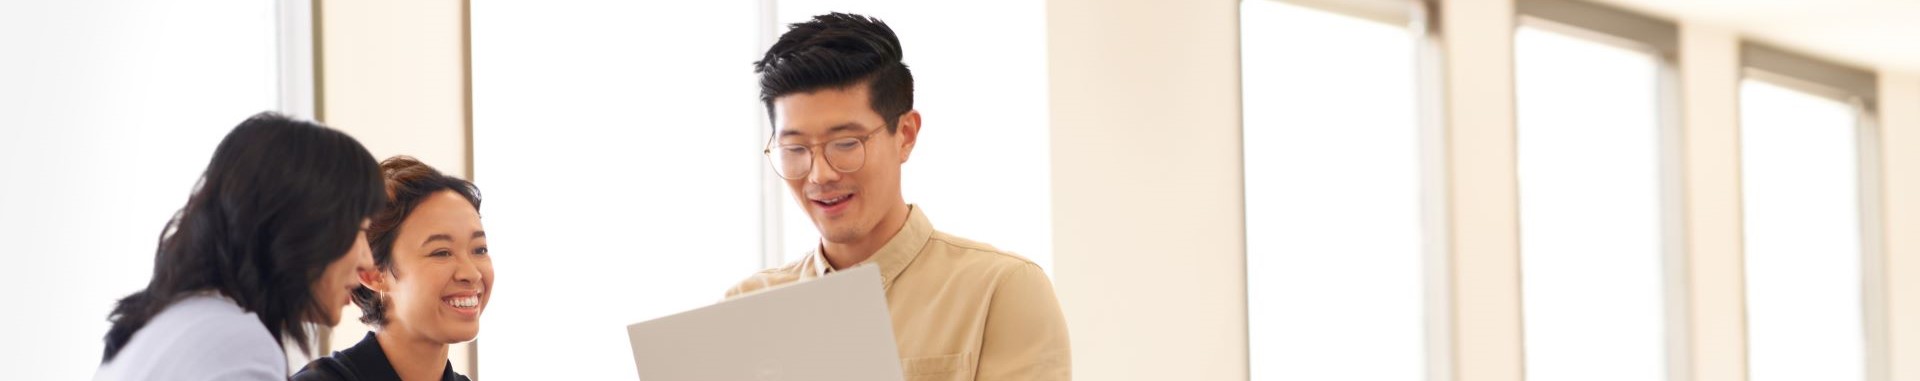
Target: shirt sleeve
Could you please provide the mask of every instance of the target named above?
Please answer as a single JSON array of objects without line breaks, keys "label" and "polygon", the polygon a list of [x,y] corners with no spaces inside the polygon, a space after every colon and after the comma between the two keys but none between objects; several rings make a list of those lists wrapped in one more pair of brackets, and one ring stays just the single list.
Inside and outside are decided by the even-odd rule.
[{"label": "shirt sleeve", "polygon": [[769,284],[766,273],[757,273],[739,282],[734,286],[726,291],[723,300],[728,300],[762,289],[767,288]]},{"label": "shirt sleeve", "polygon": [[978,365],[977,380],[1071,380],[1071,367],[1069,341],[1065,320],[1050,282],[1039,266],[1029,263],[1023,265],[1007,272],[996,286],[990,303]]}]

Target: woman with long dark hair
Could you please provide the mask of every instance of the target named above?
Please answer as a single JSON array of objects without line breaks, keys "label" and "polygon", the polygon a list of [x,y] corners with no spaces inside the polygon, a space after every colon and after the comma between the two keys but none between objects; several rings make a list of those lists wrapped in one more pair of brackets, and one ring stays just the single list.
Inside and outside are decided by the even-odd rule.
[{"label": "woman with long dark hair", "polygon": [[311,324],[335,325],[358,283],[357,272],[373,267],[364,231],[371,216],[386,203],[377,163],[365,147],[340,131],[270,113],[260,113],[239,124],[221,141],[185,206],[164,227],[156,250],[153,274],[146,288],[120,300],[107,319],[113,324],[105,336],[105,354],[94,380],[285,380],[288,376],[285,349],[288,340],[305,349]]}]

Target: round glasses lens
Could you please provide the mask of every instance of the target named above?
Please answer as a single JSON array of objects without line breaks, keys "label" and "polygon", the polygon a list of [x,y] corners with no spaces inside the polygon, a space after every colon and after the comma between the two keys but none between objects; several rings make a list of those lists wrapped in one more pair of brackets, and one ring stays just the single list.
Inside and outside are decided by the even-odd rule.
[{"label": "round glasses lens", "polygon": [[812,156],[809,148],[797,145],[776,146],[770,156],[781,177],[791,179],[805,176],[810,169],[812,162]]},{"label": "round glasses lens", "polygon": [[832,141],[824,146],[827,161],[833,168],[841,172],[853,172],[859,170],[864,162],[865,149],[859,138],[844,138]]}]

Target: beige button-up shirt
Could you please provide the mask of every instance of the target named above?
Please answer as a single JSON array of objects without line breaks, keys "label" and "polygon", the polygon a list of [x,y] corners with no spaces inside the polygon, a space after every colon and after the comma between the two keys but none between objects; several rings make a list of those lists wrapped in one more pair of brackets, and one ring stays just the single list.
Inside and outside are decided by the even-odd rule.
[{"label": "beige button-up shirt", "polygon": [[[877,252],[859,265],[878,265],[907,381],[956,380],[1070,380],[1070,353],[1066,325],[1049,279],[1039,266],[1027,259],[985,244],[935,231],[920,209],[911,205],[907,224]],[[761,290],[815,278],[834,270],[817,247],[805,259],[756,273],[727,292],[729,298]]]}]

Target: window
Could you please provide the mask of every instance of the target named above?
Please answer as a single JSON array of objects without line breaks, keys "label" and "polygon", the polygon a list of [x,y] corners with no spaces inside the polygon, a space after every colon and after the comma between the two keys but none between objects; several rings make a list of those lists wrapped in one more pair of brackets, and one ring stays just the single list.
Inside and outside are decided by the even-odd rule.
[{"label": "window", "polygon": [[1528,377],[1557,380],[1656,380],[1665,378],[1660,175],[1659,64],[1649,51],[1629,49],[1533,27],[1520,27],[1515,36],[1518,158],[1526,363]]},{"label": "window", "polygon": [[1416,114],[1416,37],[1408,28],[1275,1],[1244,1],[1241,8],[1241,24],[1250,359],[1252,380],[1419,380],[1425,377],[1419,129]]},{"label": "window", "polygon": [[9,365],[3,379],[88,379],[99,364],[107,315],[115,301],[147,285],[161,228],[186,201],[217,144],[235,125],[256,112],[277,109],[280,95],[275,1],[177,3],[118,2],[112,6],[77,2],[0,2],[0,41],[8,58],[0,60],[0,180],[0,230],[10,244],[8,250],[20,271],[0,281],[12,294],[7,323],[0,326],[0,335],[15,343],[31,343],[31,350],[8,351]]},{"label": "window", "polygon": [[1752,380],[1864,380],[1865,352],[1862,304],[1861,229],[1856,112],[1850,105],[1771,83],[1749,79],[1744,82],[1740,92],[1746,287],[1750,368]]},{"label": "window", "polygon": [[759,170],[767,165],[759,151],[765,135],[751,63],[757,59],[757,9],[753,2],[627,2],[564,6],[547,3],[475,3],[472,8],[473,134],[475,180],[486,198],[482,213],[489,235],[498,278],[479,342],[480,369],[487,379],[631,379],[636,378],[624,326],[721,301],[726,290],[762,266]]}]

